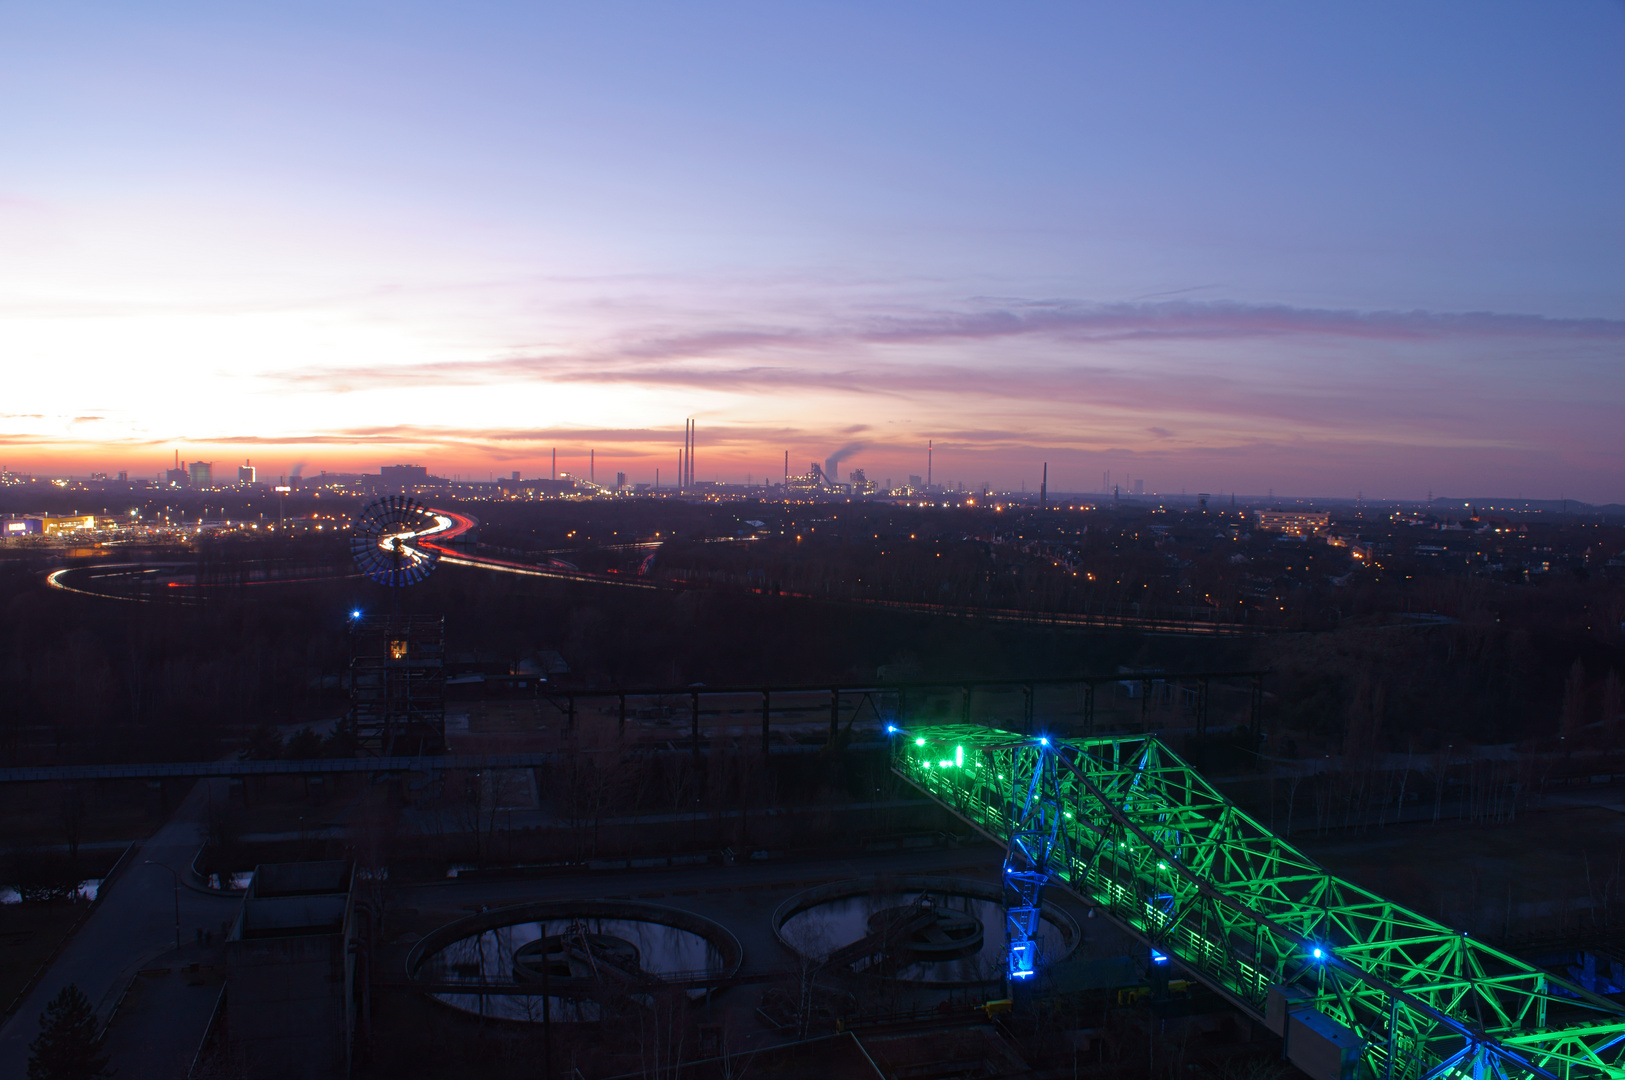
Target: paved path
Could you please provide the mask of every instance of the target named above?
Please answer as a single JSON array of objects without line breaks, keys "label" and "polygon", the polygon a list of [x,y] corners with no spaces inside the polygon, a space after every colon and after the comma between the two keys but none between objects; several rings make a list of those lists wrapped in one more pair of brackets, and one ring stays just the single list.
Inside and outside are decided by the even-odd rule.
[{"label": "paved path", "polygon": [[178,891],[182,943],[194,943],[198,928],[211,932],[219,942],[223,923],[234,916],[239,899],[211,896],[185,886],[184,878],[204,837],[210,797],[223,801],[227,798],[227,781],[203,780],[197,784],[161,830],[140,845],[110,883],[104,883],[99,905],[13,1016],[0,1027],[0,1077],[24,1077],[30,1042],[36,1037],[43,1008],[66,984],[73,983],[91,999],[102,1022],[136,971],[174,958],[176,886],[168,867],[184,879]]},{"label": "paved path", "polygon": [[[199,955],[206,965],[194,975],[178,963],[171,967],[162,964],[138,977],[110,1027],[103,1046],[118,1080],[182,1080],[190,1069],[221,994],[223,980],[215,964],[206,963],[220,957]],[[222,952],[217,944],[212,953]]]}]

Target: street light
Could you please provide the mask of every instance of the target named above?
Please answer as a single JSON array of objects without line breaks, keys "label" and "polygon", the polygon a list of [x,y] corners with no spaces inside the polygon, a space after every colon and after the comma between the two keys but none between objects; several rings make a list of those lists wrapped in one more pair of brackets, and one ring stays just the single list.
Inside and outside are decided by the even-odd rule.
[{"label": "street light", "polygon": [[174,911],[175,947],[178,953],[181,947],[179,895],[179,877],[177,872],[172,868],[164,864],[150,860],[145,860],[143,865],[153,865],[165,870],[171,874],[174,881]]}]

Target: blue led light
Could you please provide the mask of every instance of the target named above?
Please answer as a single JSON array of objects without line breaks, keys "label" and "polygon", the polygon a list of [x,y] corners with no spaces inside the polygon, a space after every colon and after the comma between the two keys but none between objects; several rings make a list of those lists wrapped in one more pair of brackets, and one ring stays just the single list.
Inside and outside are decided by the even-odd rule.
[{"label": "blue led light", "polygon": [[1169,958],[1166,955],[1155,950],[1151,950],[1151,962],[1159,964],[1167,963]]},{"label": "blue led light", "polygon": [[1045,737],[1041,737],[1037,740],[1041,746],[1049,746],[1049,740]]},{"label": "blue led light", "polygon": [[1312,957],[1317,960],[1322,959],[1324,955],[1323,950],[1319,947],[1312,948]]},{"label": "blue led light", "polygon": [[1007,974],[1010,979],[1029,979],[1036,973],[1038,954],[1036,942],[1031,940],[1019,941],[1010,941],[1007,947]]},{"label": "blue led light", "polygon": [[894,734],[899,732],[900,730],[897,726],[888,724],[886,728],[886,734]]},{"label": "blue led light", "polygon": [[357,619],[361,617],[362,612],[358,609],[353,610],[350,614],[350,619]]}]

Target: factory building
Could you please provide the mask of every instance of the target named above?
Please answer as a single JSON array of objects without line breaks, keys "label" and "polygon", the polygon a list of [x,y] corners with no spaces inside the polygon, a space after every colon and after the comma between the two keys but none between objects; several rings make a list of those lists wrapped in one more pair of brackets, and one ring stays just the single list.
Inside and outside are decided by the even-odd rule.
[{"label": "factory building", "polygon": [[426,466],[416,465],[395,465],[380,467],[380,482],[383,487],[406,489],[427,485],[429,480]]}]

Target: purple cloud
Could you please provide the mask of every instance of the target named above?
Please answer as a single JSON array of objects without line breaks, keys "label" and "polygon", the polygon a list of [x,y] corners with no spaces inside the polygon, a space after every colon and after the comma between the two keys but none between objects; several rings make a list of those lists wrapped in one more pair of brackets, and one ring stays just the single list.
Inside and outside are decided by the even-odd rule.
[{"label": "purple cloud", "polygon": [[[872,367],[786,364],[799,354],[851,353],[876,347],[1025,340],[1080,344],[1139,343],[1234,343],[1261,339],[1400,343],[1513,341],[1601,345],[1625,344],[1625,320],[1551,318],[1535,315],[1490,313],[1374,312],[1218,302],[1169,301],[1154,303],[1092,304],[1058,301],[1003,301],[971,312],[932,311],[863,317],[822,327],[721,328],[695,332],[647,331],[585,351],[525,354],[488,360],[385,367],[296,369],[279,379],[309,389],[354,390],[381,384],[478,384],[495,380],[543,378],[556,381],[707,386],[722,389],[817,388],[885,393],[918,390],[932,368],[900,363],[892,373]],[[1004,371],[983,380],[991,387],[1008,384]],[[687,366],[697,360],[711,363],[708,367]]]}]

